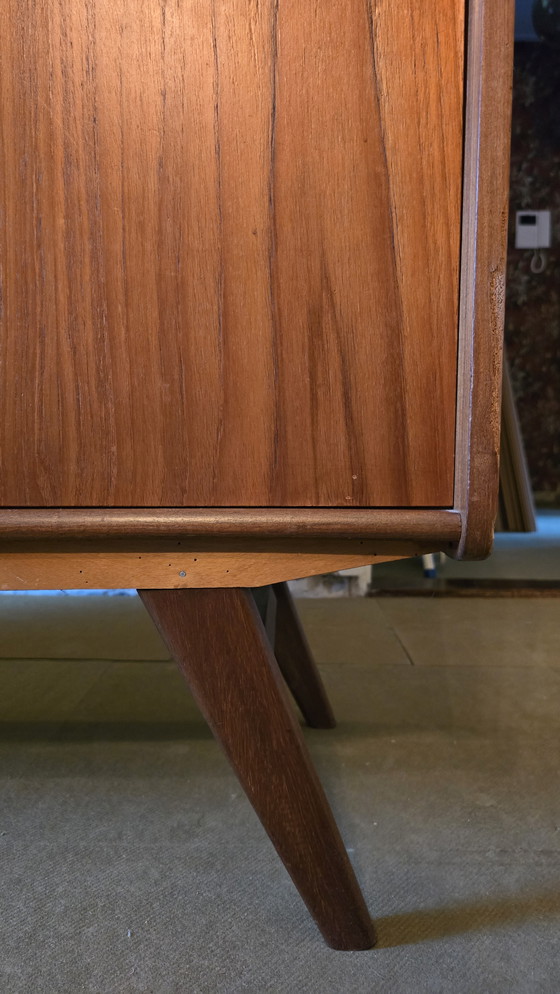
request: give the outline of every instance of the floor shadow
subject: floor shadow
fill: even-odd
[[[375,924],[378,940],[375,948],[390,948],[439,940],[454,936],[524,923],[529,919],[542,919],[560,916],[560,890],[516,895],[500,899],[466,903],[453,907],[434,908],[405,912],[376,919]]]

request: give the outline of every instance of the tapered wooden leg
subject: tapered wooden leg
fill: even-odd
[[[243,787],[327,942],[336,949],[370,949],[375,940],[371,921],[331,811],[309,757],[301,730],[291,707],[284,684],[250,591],[231,588],[221,589],[144,590],[138,591],[169,649],[183,671],[192,692],[215,735],[223,747]]]
[[[250,589],[255,602],[269,641],[270,645],[274,647],[275,642],[276,622],[276,611],[277,603],[272,585],[267,585]]]
[[[336,723],[322,680],[314,660],[290,593],[287,583],[277,583],[272,587],[276,600],[276,622],[274,648],[276,658],[285,680],[301,711],[308,725],[314,728],[334,728]]]

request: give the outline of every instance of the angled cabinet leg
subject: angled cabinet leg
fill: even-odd
[[[309,757],[307,749],[250,591],[231,589],[139,590],[140,596],[189,683],[192,692],[215,735],[223,747],[243,787],[327,942],[336,949],[369,949],[374,943],[373,927],[330,808]]]
[[[334,728],[336,723],[322,680],[314,660],[289,590],[287,583],[277,583],[272,587],[276,600],[276,623],[274,649],[277,661],[286,682],[308,725],[314,728]]]

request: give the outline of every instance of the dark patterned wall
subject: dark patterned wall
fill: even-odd
[[[508,271],[506,310],[506,342],[513,383],[534,492],[539,502],[560,505],[560,52],[539,43],[517,43],[515,52]],[[547,253],[547,267],[541,275],[533,274],[530,269],[532,253],[514,249],[515,211],[520,209],[552,210],[552,247]]]

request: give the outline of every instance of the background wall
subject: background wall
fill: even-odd
[[[531,11],[533,0],[515,0],[515,34],[516,40],[530,41],[538,39],[532,23]]]
[[[515,51],[508,269],[506,312],[506,345],[533,488],[538,504],[560,506],[560,52],[541,43],[516,42]],[[552,213],[552,248],[547,252],[548,260],[546,270],[540,276],[530,272],[531,252],[514,249],[515,211],[522,209],[550,209]]]

